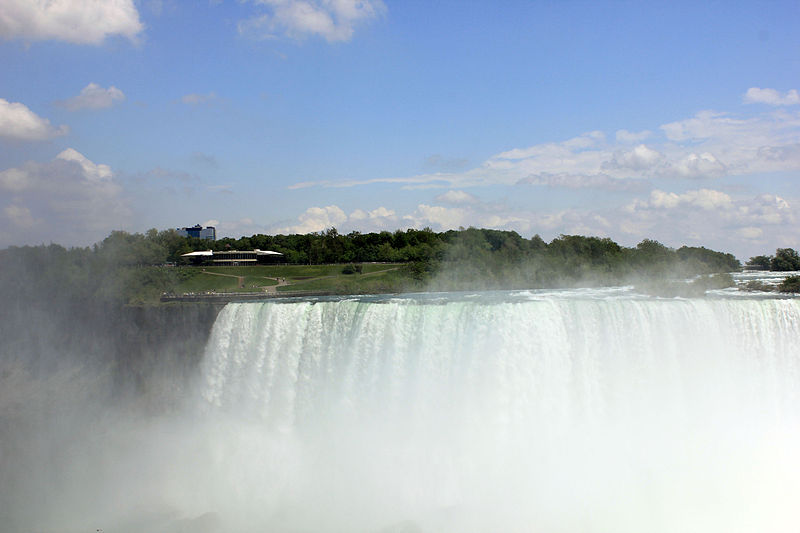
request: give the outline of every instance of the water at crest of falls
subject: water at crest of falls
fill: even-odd
[[[192,511],[215,510],[227,531],[354,532],[714,532],[795,531],[800,517],[800,300],[763,298],[657,299],[631,296],[624,291],[598,290],[363,298],[339,300],[228,304],[216,320],[203,362],[195,430],[202,433],[193,452]]]

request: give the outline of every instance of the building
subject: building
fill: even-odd
[[[255,249],[248,251],[211,251],[213,250],[191,252],[180,256],[197,264],[207,264],[215,266],[238,266],[253,265],[267,263],[272,263],[283,259],[283,254],[278,252]]]
[[[204,228],[199,224],[192,227],[177,228],[178,234],[185,237],[190,237],[215,241],[216,237],[215,227],[211,226]]]

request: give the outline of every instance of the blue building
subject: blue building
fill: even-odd
[[[199,224],[192,227],[177,228],[178,234],[185,237],[190,237],[215,241],[216,237],[215,227],[211,226],[204,228]]]

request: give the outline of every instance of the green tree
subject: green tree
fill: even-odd
[[[778,248],[775,255],[771,260],[770,267],[771,271],[793,271],[800,270],[800,257],[794,249],[790,248]]]
[[[759,256],[751,257],[746,264],[747,266],[761,270],[770,270],[772,260],[772,256],[761,255]]]

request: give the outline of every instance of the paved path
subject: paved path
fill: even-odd
[[[277,285],[269,286],[264,287],[265,293],[268,294],[277,294],[277,287],[290,285],[291,284],[285,280],[287,279],[280,277],[264,277],[264,279],[268,279],[272,280],[277,281]]]

